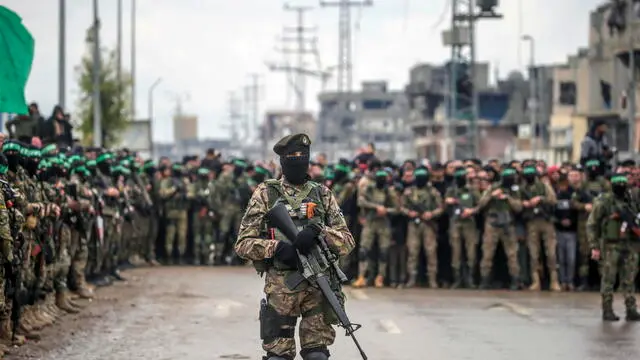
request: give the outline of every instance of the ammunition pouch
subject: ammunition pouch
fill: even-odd
[[[266,299],[261,299],[260,312],[259,316],[260,322],[260,338],[266,344],[272,343],[279,338],[294,338],[295,334],[295,326],[297,322],[297,317],[280,315],[268,302]]]
[[[510,213],[508,212],[495,212],[489,214],[488,217],[490,219],[489,224],[494,227],[501,228],[505,228],[512,224],[512,217]]]

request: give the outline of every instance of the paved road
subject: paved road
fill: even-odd
[[[458,360],[539,360],[640,359],[640,324],[603,324],[599,319],[599,299],[597,294],[562,294],[431,290],[347,289],[348,298],[347,309],[352,320],[363,324],[363,328],[357,333],[371,360],[453,359]],[[126,273],[131,279],[128,283],[101,290],[99,299],[80,315],[67,319],[45,331],[43,340],[16,350],[8,359],[122,360],[137,359],[161,360],[260,359],[257,310],[262,288],[260,280],[250,268],[184,268],[137,269]],[[358,360],[358,354],[348,338],[339,336],[332,350],[334,359]]]

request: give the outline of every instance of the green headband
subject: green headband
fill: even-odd
[[[375,173],[376,178],[377,177],[387,177],[388,175],[388,173],[387,172],[383,170],[380,170]]]
[[[50,144],[48,145],[47,145],[41,149],[41,153],[44,154],[48,155],[58,150],[56,145],[54,144]]]
[[[99,155],[96,160],[96,163],[100,163],[111,159],[113,158],[112,154],[108,153],[104,153],[104,154]]]
[[[616,176],[612,176],[611,181],[612,184],[619,183],[628,183],[628,178],[624,175],[614,175]]]
[[[209,169],[205,168],[200,168],[199,170],[198,168],[197,174],[200,175],[209,175],[210,171]]]
[[[97,161],[95,160],[91,160],[87,161],[85,165],[88,167],[95,167],[97,165]]]
[[[262,174],[268,176],[270,175],[270,172],[266,169],[260,166],[259,166],[255,168],[256,173]]]
[[[20,152],[22,148],[22,147],[20,144],[12,142],[8,142],[10,143],[4,143],[2,147],[2,151],[4,152],[11,151],[15,151]]]
[[[6,165],[0,165],[0,174],[2,174],[2,175],[6,174],[8,170],[8,166]]]
[[[426,169],[422,168],[414,171],[414,176],[426,176],[428,175],[428,171]]]
[[[247,165],[245,161],[241,160],[234,160],[233,164],[236,166],[245,168]]]
[[[145,162],[142,168],[145,170],[155,167],[156,165],[154,161],[147,161],[149,162]]]
[[[534,167],[527,167],[523,169],[523,174],[527,175],[532,174],[537,174],[537,169]]]
[[[350,173],[351,169],[351,168],[343,164],[337,164],[335,167],[335,171],[339,171],[347,173]]]
[[[600,166],[600,161],[598,160],[590,160],[585,163],[586,168],[587,167],[595,167]]]
[[[502,171],[501,176],[509,176],[516,175],[516,171],[515,170],[511,168],[507,168]]]
[[[455,177],[459,177],[466,176],[467,172],[466,173],[466,169],[461,169],[456,171],[455,171],[454,175]]]

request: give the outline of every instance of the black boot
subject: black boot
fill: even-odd
[[[124,277],[122,275],[119,269],[117,268],[110,273],[110,274],[113,279],[119,281],[125,281],[128,280]]]
[[[472,272],[468,272],[466,275],[465,280],[465,287],[469,289],[475,289],[476,287],[475,281]]]
[[[453,282],[451,286],[451,289],[457,289],[461,287],[461,279],[460,272],[458,269],[454,269],[453,276]]]
[[[510,290],[514,291],[519,290],[520,290],[520,279],[517,277],[512,277],[511,280],[510,286]]]
[[[480,288],[482,290],[487,290],[491,288],[491,282],[489,277],[483,277],[481,281]]]
[[[615,322],[620,320],[619,316],[616,315],[612,309],[606,309],[608,310],[603,310],[602,316],[602,320],[605,321],[611,322]]]
[[[579,291],[587,291],[589,290],[588,277],[584,276],[581,276],[579,280],[578,292]]]
[[[628,321],[632,321],[637,322],[635,321],[640,321],[640,313],[638,313],[637,308],[628,308],[626,314],[625,320]]]

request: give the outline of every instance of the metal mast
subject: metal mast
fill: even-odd
[[[498,0],[452,0],[451,28],[443,33],[444,45],[451,47],[451,59],[448,65],[448,80],[449,88],[447,96],[448,102],[448,124],[444,126],[448,144],[453,144],[452,154],[453,158],[472,157],[480,157],[478,119],[478,92],[476,73],[477,69],[475,35],[475,27],[478,19],[499,19],[503,16],[495,13]],[[448,150],[445,158],[449,158]]]
[[[321,0],[319,4],[323,7],[339,7],[339,41],[337,79],[337,90],[341,93],[347,93],[351,92],[353,83],[352,48],[351,7],[369,7],[373,5],[373,0],[358,1],[342,0],[330,2]]]

